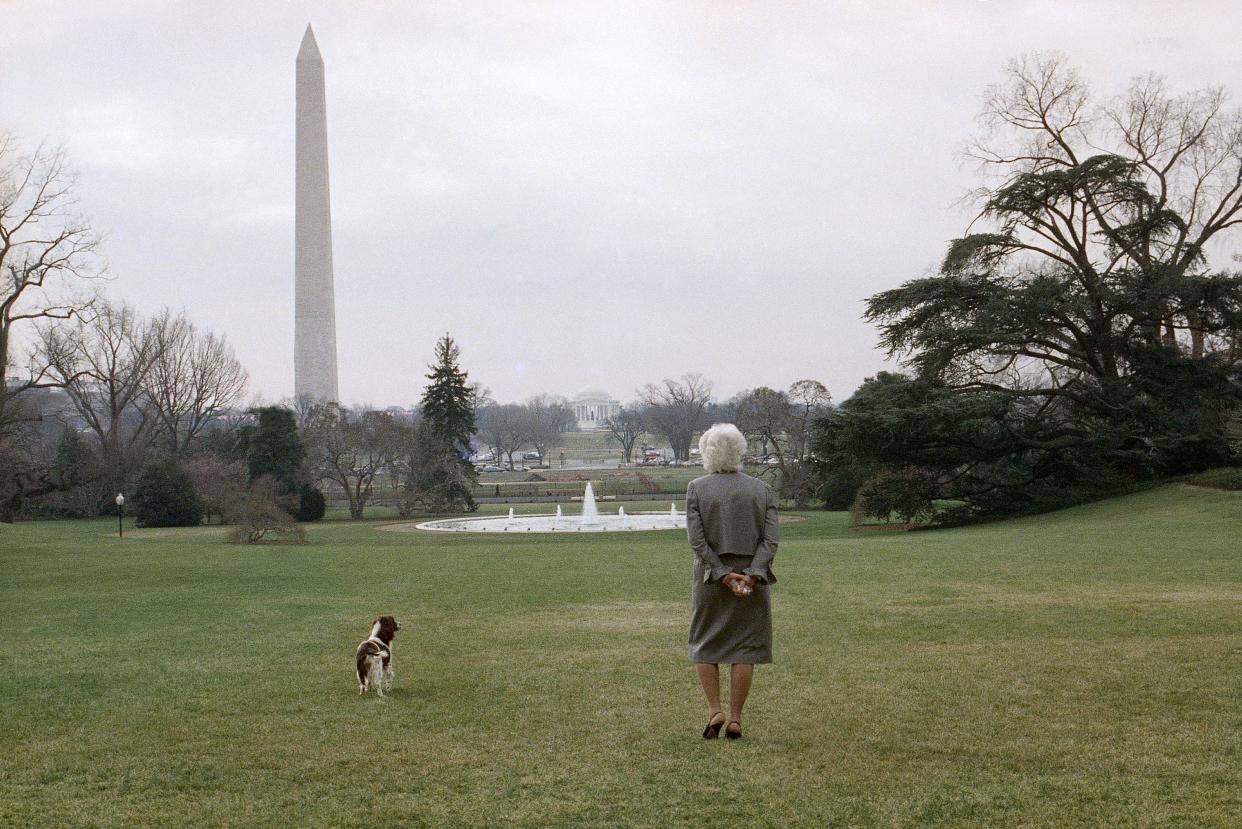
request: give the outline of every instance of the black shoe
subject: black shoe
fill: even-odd
[[[702,737],[705,739],[717,739],[721,728],[726,724],[722,721],[718,723],[713,722],[716,716],[724,716],[720,711],[710,717],[708,722],[703,731]]]
[[[727,724],[730,725],[736,723],[740,728],[736,731],[726,728],[725,733],[727,739],[732,740],[737,740],[742,738],[742,734],[740,726],[740,721],[731,721]]]

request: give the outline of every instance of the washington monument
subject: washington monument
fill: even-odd
[[[295,284],[295,397],[332,402],[339,402],[335,330],[334,295],[324,73],[324,65],[312,29],[308,24],[296,58]]]

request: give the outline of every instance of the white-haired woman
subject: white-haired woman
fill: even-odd
[[[695,554],[692,609],[689,636],[689,657],[694,664],[709,707],[709,721],[703,732],[704,739],[716,738],[723,726],[728,738],[740,739],[742,711],[751,686],[754,665],[772,662],[772,629],[769,587],[776,579],[770,567],[778,546],[778,517],[775,494],[767,484],[740,471],[747,441],[734,424],[716,424],[700,437],[699,448],[707,474],[690,482],[687,488],[687,527],[689,542]],[[721,710],[719,664],[730,664],[730,713],[727,720]]]

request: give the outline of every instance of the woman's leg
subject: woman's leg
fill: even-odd
[[[731,664],[730,669],[730,720],[740,723],[742,719],[742,712],[751,687],[754,667],[752,664]]]
[[[695,663],[696,672],[709,706],[709,711],[712,716],[721,712],[719,666],[715,664],[705,663]]]

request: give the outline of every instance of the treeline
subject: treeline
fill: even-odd
[[[627,463],[646,434],[667,442],[678,462],[691,462],[693,438],[714,422],[734,421],[752,441],[753,460],[791,504],[852,510],[860,520],[959,523],[1052,509],[1240,460],[1230,431],[1242,408],[1242,274],[1214,267],[1208,252],[1236,245],[1242,221],[1242,114],[1215,88],[1174,95],[1157,76],[1140,77],[1118,97],[1100,99],[1063,58],[1038,56],[1015,59],[985,97],[985,131],[968,152],[979,164],[978,211],[934,272],[868,298],[866,314],[902,371],[877,374],[836,407],[819,381],[802,380],[785,389],[758,387],[718,402],[707,379],[694,373],[644,386],[605,425]],[[296,514],[328,480],[345,493],[352,516],[361,517],[382,479],[398,509],[472,509],[474,442],[509,460],[528,446],[541,459],[575,420],[567,400],[546,395],[502,405],[467,380],[450,337],[441,339],[418,416],[408,421],[385,413],[307,404],[235,417],[227,411],[246,379],[224,342],[169,311],[149,320],[71,290],[99,276],[94,236],[71,211],[62,156],[41,150],[19,159],[10,140],[0,139],[0,437],[0,517],[10,521],[21,507],[96,514],[154,457],[165,474],[185,474],[207,513],[227,512],[258,488]],[[13,331],[23,325],[36,333],[24,379],[11,380]],[[276,430],[288,451],[288,466],[263,471],[260,437]],[[38,401],[52,393],[66,396],[74,427],[40,419]]]
[[[205,433],[242,399],[248,375],[224,339],[167,310],[146,319],[131,307],[98,300],[77,310],[71,318],[40,325],[31,357],[38,380],[7,390],[0,416],[0,518],[7,520],[28,501],[50,494],[38,505],[41,512],[59,515],[94,515],[111,505],[114,494],[127,490],[144,464],[161,456],[189,456],[203,450]]]

